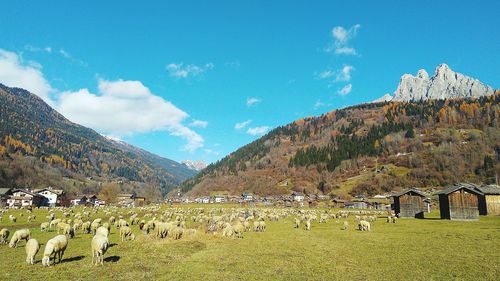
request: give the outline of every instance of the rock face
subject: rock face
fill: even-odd
[[[393,99],[393,95],[392,97],[389,93],[386,93],[385,95],[371,102],[373,103],[384,102],[391,101]]]
[[[204,169],[207,165],[204,161],[200,160],[184,160],[180,162],[189,168],[196,171],[200,171]]]
[[[416,76],[408,74],[404,74],[401,79],[397,89],[394,94],[393,101],[415,101],[431,99],[467,98],[466,97],[476,98],[482,96],[494,95],[494,90],[488,86],[475,79],[453,71],[446,64],[442,64],[437,67],[433,76],[429,78],[429,76],[425,70],[419,70]]]

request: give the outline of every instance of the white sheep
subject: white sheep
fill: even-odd
[[[45,266],[50,266],[50,260],[53,255],[55,265],[58,261],[60,263],[61,261],[68,244],[68,240],[66,236],[64,235],[58,235],[48,241],[45,247],[44,254],[42,260],[42,265]]]
[[[11,215],[9,215],[9,219],[11,223],[15,223],[17,220],[17,218],[15,216]]]
[[[349,225],[348,221],[344,221],[343,223],[343,227],[342,230],[348,230],[349,229]]]
[[[49,228],[49,223],[47,222],[43,222],[42,224],[41,222],[40,228],[41,232],[47,232]]]
[[[177,240],[181,238],[183,234],[184,230],[182,227],[174,227],[171,231],[172,235],[172,238],[175,240]]]
[[[94,236],[91,242],[91,246],[92,258],[91,264],[94,264],[94,257],[95,259],[95,265],[97,265],[100,260],[101,265],[103,265],[104,255],[106,252],[109,246],[109,241],[107,237],[98,234]]]
[[[310,230],[311,228],[311,221],[309,220],[308,219],[305,223],[305,230]]]
[[[8,237],[10,233],[8,229],[4,228],[0,230],[0,244],[6,244],[7,242]]]
[[[129,239],[132,240],[133,234],[131,228],[127,226],[125,226],[120,228],[120,237],[122,242],[123,242]]]
[[[26,263],[32,265],[34,264],[34,258],[35,256],[38,252],[40,248],[39,242],[35,239],[30,239],[26,244],[25,250],[26,252],[27,257],[26,259]]]
[[[299,218],[295,218],[294,227],[295,228],[300,228],[300,222],[301,222]]]
[[[28,241],[31,237],[31,234],[29,229],[21,229],[14,232],[14,233],[9,244],[9,247],[14,248],[16,248],[20,240],[24,240]]]
[[[361,220],[358,225],[359,230],[364,231],[371,231],[371,227],[370,222],[369,222],[365,220]]]
[[[110,233],[108,229],[106,227],[102,226],[98,228],[97,229],[95,235],[101,235],[105,237],[109,237],[109,233]]]

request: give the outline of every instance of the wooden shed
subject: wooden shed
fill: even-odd
[[[428,195],[417,189],[412,188],[407,190],[402,191],[393,195],[392,195],[394,203],[393,206],[394,211],[399,217],[406,218],[424,218],[424,213],[427,209],[426,204],[424,201]]]
[[[478,191],[475,185],[464,183],[452,185],[445,189],[437,193],[439,197],[440,211],[441,219],[462,220],[479,220],[479,201],[481,196],[483,196],[482,192]]]
[[[500,215],[500,187],[497,185],[488,185],[486,186],[477,187],[476,189],[484,195],[479,197],[479,215]]]

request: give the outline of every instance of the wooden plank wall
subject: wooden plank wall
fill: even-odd
[[[488,215],[500,215],[500,195],[486,195],[485,197],[486,201],[487,211]]]
[[[478,203],[478,198],[476,194],[472,194],[464,191],[465,190],[458,190],[448,195],[449,200],[450,204],[450,213],[451,219],[466,220],[471,220],[478,219],[479,214]]]

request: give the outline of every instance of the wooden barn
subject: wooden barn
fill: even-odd
[[[426,194],[417,189],[409,189],[392,195],[394,203],[393,207],[395,214],[402,218],[424,218],[424,213],[427,209],[426,204],[424,201],[427,196]]]
[[[500,215],[500,187],[497,185],[488,185],[475,188],[483,194],[479,199],[479,215]]]
[[[479,203],[480,199],[483,195],[482,192],[478,191],[475,185],[464,183],[452,185],[445,189],[437,193],[439,197],[440,213],[441,219],[460,220],[479,220]]]

